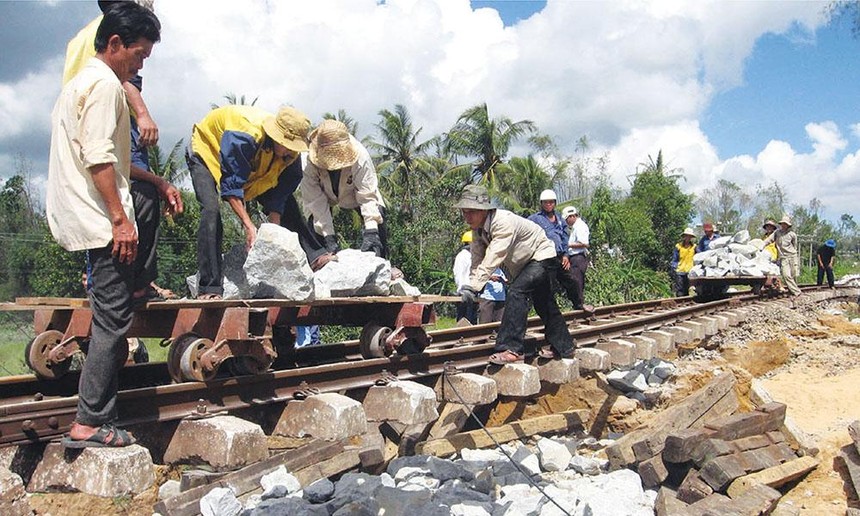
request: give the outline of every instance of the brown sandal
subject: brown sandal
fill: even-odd
[[[497,365],[503,365],[522,362],[524,361],[524,355],[516,353],[510,350],[506,350],[494,354],[489,357],[489,363]]]
[[[212,293],[205,293],[201,294],[198,294],[197,299],[198,300],[221,300],[223,299],[221,295]]]

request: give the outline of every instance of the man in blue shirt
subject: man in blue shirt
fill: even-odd
[[[564,290],[574,309],[582,309],[582,303],[577,294],[576,282],[568,255],[568,244],[569,236],[567,224],[555,209],[557,202],[557,196],[553,190],[547,189],[541,193],[540,198],[541,210],[527,218],[536,223],[545,231],[547,236],[555,247],[558,263],[553,283],[557,282]]]
[[[712,241],[720,237],[719,233],[715,229],[711,222],[705,222],[703,225],[704,234],[701,238],[696,248],[697,253],[703,252],[709,249],[709,246]]]

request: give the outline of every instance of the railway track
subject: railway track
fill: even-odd
[[[482,372],[486,367],[486,358],[492,352],[494,333],[499,323],[429,332],[431,343],[421,354],[362,359],[357,341],[292,350],[283,358],[291,364],[290,368],[245,376],[218,378],[205,382],[171,383],[165,363],[142,364],[124,368],[118,398],[119,426],[153,425],[184,418],[278,404],[314,392],[341,392],[359,390],[394,379],[412,380],[431,385],[442,372],[454,368],[461,371]],[[44,380],[28,375],[0,378],[0,447],[55,440],[68,430],[75,416],[77,374],[71,373],[55,380]],[[736,294],[727,299],[697,304],[692,297],[657,300],[600,307],[591,314],[580,311],[563,314],[579,347],[592,346],[601,340],[636,334],[732,308],[763,302],[760,297],[749,294]],[[542,327],[538,318],[530,318],[527,339],[537,346],[543,343]],[[815,287],[805,287],[806,292],[816,291]]]

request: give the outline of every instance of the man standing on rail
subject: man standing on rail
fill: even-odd
[[[464,189],[457,204],[466,222],[474,231],[471,245],[472,263],[469,283],[461,288],[461,297],[464,302],[475,302],[498,266],[504,271],[510,281],[506,302],[495,345],[496,353],[489,358],[490,363],[501,365],[523,361],[525,356],[525,336],[530,300],[534,305],[535,310],[545,325],[545,336],[552,349],[541,349],[539,355],[544,358],[571,358],[574,348],[571,335],[556,303],[550,284],[550,278],[558,264],[555,248],[540,226],[509,211],[492,207],[486,187],[468,184]]]
[[[796,277],[800,274],[800,270],[798,254],[798,243],[796,233],[791,229],[792,225],[790,217],[785,213],[779,223],[780,227],[762,241],[765,247],[771,242],[775,242],[778,250],[780,265],[780,271],[783,277],[785,284],[792,296],[796,297],[802,294],[796,282]]]
[[[135,276],[134,262],[138,251],[138,238],[130,189],[130,126],[127,99],[122,84],[139,72],[160,37],[160,23],[152,12],[132,2],[122,2],[107,11],[98,27],[95,40],[96,54],[77,75],[64,86],[52,113],[52,131],[46,209],[47,217],[52,234],[61,246],[70,251],[86,250],[92,285],[89,296],[93,318],[89,350],[80,376],[78,411],[69,434],[63,441],[64,446],[74,448],[130,445],[136,441],[129,433],[115,426],[118,374],[128,355],[126,334],[131,325]]]
[[[554,244],[559,265],[554,276],[551,281],[556,282],[560,285],[576,310],[582,309],[581,286],[578,288],[569,257],[568,248],[568,242],[569,238],[568,227],[561,214],[556,211],[557,197],[554,191],[550,189],[541,191],[540,200],[541,209],[527,218],[539,225],[545,232],[550,241]]]
[[[584,294],[586,279],[586,273],[590,263],[589,255],[590,235],[589,227],[579,214],[577,208],[568,205],[563,211],[562,216],[569,228],[569,238],[567,243],[571,274],[574,279],[575,288],[574,309],[584,310],[588,312],[594,312],[593,306],[584,304]]]

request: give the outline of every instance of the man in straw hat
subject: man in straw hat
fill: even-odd
[[[798,243],[796,233],[791,229],[792,225],[790,217],[785,213],[779,222],[779,228],[774,231],[771,235],[764,239],[763,243],[766,247],[770,242],[775,242],[777,247],[780,263],[780,271],[783,277],[785,283],[792,296],[800,296],[801,292],[796,282],[796,277],[800,274],[800,270],[798,254]]]
[[[695,235],[691,228],[685,228],[682,234],[682,241],[676,244],[673,251],[672,266],[675,273],[675,292],[677,297],[689,296],[689,281],[688,274],[693,266],[693,257],[696,252],[696,246],[694,243]]]
[[[535,310],[545,325],[545,336],[552,349],[541,349],[539,355],[544,358],[570,358],[574,347],[570,333],[556,303],[551,287],[550,278],[558,264],[554,246],[540,226],[509,211],[492,207],[486,188],[478,185],[468,185],[464,189],[457,204],[467,224],[472,228],[473,234],[471,248],[472,264],[469,284],[461,287],[461,296],[464,302],[475,301],[497,268],[501,268],[509,279],[506,306],[496,339],[495,352],[490,358],[491,363],[501,365],[523,361],[525,354],[525,334],[530,301],[534,304]]]
[[[334,120],[324,120],[310,135],[308,162],[303,174],[301,184],[302,200],[305,212],[309,217],[309,224],[324,243],[324,248],[309,253],[309,260],[313,260],[317,254],[326,252],[335,253],[340,250],[331,212],[332,205],[344,209],[355,209],[360,213],[363,223],[361,250],[373,252],[379,257],[387,258],[388,254],[386,226],[384,220],[384,200],[379,190],[376,171],[368,151],[348,130],[342,122]]]
[[[125,2],[108,10],[97,27],[94,46],[96,54],[63,88],[51,115],[52,130],[46,198],[46,215],[53,236],[64,249],[71,251],[86,250],[91,284],[89,298],[92,315],[92,331],[87,357],[80,375],[76,418],[62,444],[68,448],[128,446],[136,441],[129,433],[116,427],[118,373],[128,354],[127,332],[132,323],[136,257],[138,252],[138,230],[135,223],[130,183],[130,116],[122,84],[135,75],[160,39],[160,22],[152,12],[132,2]]]
[[[762,248],[769,254],[771,262],[776,263],[778,259],[778,251],[775,242],[772,241]],[[773,233],[777,228],[776,222],[768,218],[763,224],[762,229],[766,232],[762,238],[763,241]]]
[[[298,233],[303,249],[310,235],[301,223],[301,215],[293,194],[301,180],[301,162],[298,154],[307,150],[307,132],[311,124],[306,116],[292,107],[281,107],[276,117],[257,107],[241,105],[227,105],[213,110],[194,126],[186,157],[197,199],[201,206],[197,253],[200,278],[198,288],[198,299],[220,299],[223,294],[221,248],[223,233],[219,197],[227,202],[241,221],[246,237],[246,248],[250,248],[256,239],[257,229],[245,207],[245,201],[258,200],[271,223],[280,224]]]

